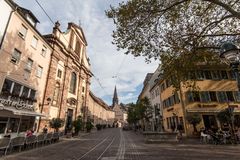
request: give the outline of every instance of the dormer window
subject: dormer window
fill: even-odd
[[[35,27],[36,25],[36,23],[33,19],[33,18],[28,15],[26,16],[28,21],[31,25]]]

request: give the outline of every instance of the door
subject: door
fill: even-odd
[[[204,123],[205,129],[217,129],[218,127],[217,126],[216,117],[213,115],[202,115]]]
[[[65,132],[71,131],[72,127],[72,122],[73,114],[73,110],[72,109],[68,109],[67,114],[66,124],[65,128]]]

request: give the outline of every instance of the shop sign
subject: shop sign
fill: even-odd
[[[6,99],[0,98],[0,103],[4,105],[5,106],[10,106],[14,107],[19,110],[25,110],[34,111],[34,106],[32,105],[26,104],[26,102],[22,101],[14,101]]]

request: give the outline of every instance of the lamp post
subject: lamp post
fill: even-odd
[[[236,80],[238,88],[237,96],[239,96],[240,86],[239,70],[238,67],[240,63],[240,59],[239,48],[234,44],[230,42],[226,42],[221,46],[220,57],[220,58],[224,58],[227,63],[229,64],[231,68],[234,73]],[[231,122],[232,132],[234,140],[236,140],[236,138],[234,134],[234,116],[233,111],[234,113],[234,108],[230,107],[229,106],[228,110],[230,114],[231,118]]]

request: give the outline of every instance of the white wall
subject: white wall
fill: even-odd
[[[0,44],[2,41],[3,35],[6,28],[7,23],[12,9],[5,1],[6,0],[0,0],[0,18],[1,16],[0,21]]]

